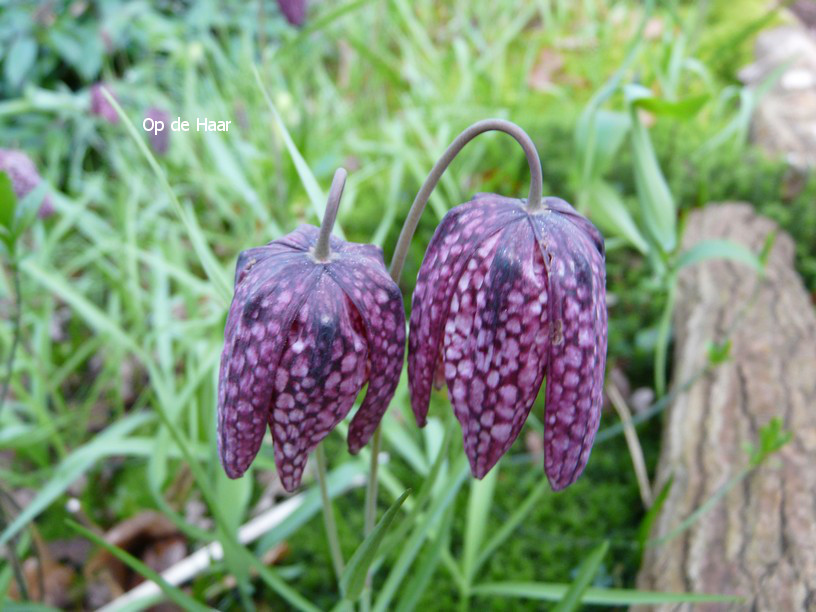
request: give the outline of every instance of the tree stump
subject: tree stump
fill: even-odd
[[[745,445],[757,443],[759,429],[777,415],[794,439],[734,488],[690,528],[662,545],[646,548],[637,587],[661,591],[734,594],[745,598],[741,604],[672,605],[656,607],[661,610],[758,610],[777,611],[816,610],[816,312],[793,266],[794,242],[771,221],[757,216],[748,204],[730,203],[710,206],[690,215],[684,240],[685,249],[706,238],[738,241],[758,253],[770,232],[778,232],[768,261],[766,278],[759,283],[755,270],[732,261],[710,260],[685,269],[680,275],[674,324],[675,336],[673,380],[680,385],[706,365],[708,342],[720,342],[731,326],[731,358],[695,383],[667,409],[655,488],[657,492],[673,477],[669,495],[653,525],[651,539],[667,535],[732,477],[749,464]]]

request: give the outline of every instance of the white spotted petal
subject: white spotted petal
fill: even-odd
[[[447,213],[438,226],[430,242],[421,265],[412,299],[409,336],[408,371],[412,408],[419,426],[425,425],[431,390],[440,363],[444,328],[457,282],[468,262],[484,241],[508,224],[525,216],[520,201],[489,194],[483,194],[466,203],[456,207]]]
[[[517,439],[546,375],[545,471],[554,489],[562,489],[575,481],[585,467],[599,422],[607,336],[603,240],[596,228],[563,200],[546,198],[544,211],[529,213],[521,201],[484,194],[452,210],[439,225],[421,267],[412,307],[408,358],[412,405],[419,424],[424,425],[432,382],[441,375],[445,378],[452,407],[462,427],[464,444],[474,476],[482,478]]]
[[[518,436],[534,402],[543,377],[548,355],[547,328],[548,311],[546,307],[547,291],[542,259],[529,223],[526,219],[519,219],[488,239],[469,261],[456,286],[445,328],[444,349],[444,370],[452,406],[463,430],[464,445],[475,477],[482,478],[508,450]]]
[[[405,345],[405,312],[399,289],[382,266],[370,267],[356,266],[348,261],[343,261],[330,269],[329,273],[339,286],[343,288],[359,314],[370,351],[368,380],[369,384],[365,399],[351,422],[348,434],[349,451],[355,455],[370,439],[385,412],[398,384],[404,363]],[[376,255],[382,261],[381,252]]]
[[[376,410],[360,410],[353,420],[348,442],[356,450],[368,439],[356,432],[354,424],[360,413],[373,432],[390,400],[400,375],[404,351],[404,314],[400,292],[386,272],[380,249],[366,245],[357,245],[332,238],[330,261],[318,262],[310,254],[319,233],[316,227],[302,226],[290,234],[263,247],[252,248],[240,254],[236,268],[235,295],[227,318],[219,381],[218,426],[219,455],[228,477],[241,477],[256,456],[268,424],[272,432],[276,465],[284,487],[290,491],[299,486],[308,453],[347,415],[361,389],[369,381],[369,389],[363,407],[374,404]],[[382,310],[374,317],[370,315],[372,301]],[[382,354],[388,355],[386,371],[381,371]]]
[[[603,239],[599,232],[563,200],[548,198],[546,203],[557,212],[534,217],[534,225],[542,252],[548,265],[550,297],[551,338],[546,396],[545,433],[545,471],[554,490],[560,490],[573,483],[580,475],[586,466],[600,421],[607,345],[607,319]]]

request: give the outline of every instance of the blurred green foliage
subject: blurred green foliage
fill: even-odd
[[[40,5],[12,1],[0,14],[0,143],[26,149],[56,192],[57,216],[31,226],[22,239],[23,350],[13,366],[12,398],[0,413],[2,487],[38,490],[51,483],[60,491],[35,522],[45,540],[65,538],[66,499],[75,496],[92,523],[104,530],[148,507],[172,517],[194,548],[208,540],[184,511],[188,504],[203,506],[209,526],[216,518],[204,494],[222,476],[214,443],[215,383],[226,305],[206,273],[168,195],[120,121],[114,126],[90,114],[90,84],[104,80],[138,129],[148,106],[164,107],[172,117],[234,119],[229,134],[170,133],[170,152],[157,163],[225,277],[241,250],[278,237],[302,222],[316,223],[318,206],[272,118],[250,68],[256,63],[292,142],[324,190],[338,164],[351,171],[338,224],[348,239],[381,244],[388,260],[410,203],[428,170],[453,137],[470,122],[490,116],[507,117],[527,129],[540,149],[546,193],[578,202],[576,124],[585,105],[621,65],[644,8],[636,1],[436,2],[431,0],[375,2],[313,3],[305,31],[292,30],[271,2],[59,2]],[[645,35],[642,52],[621,78],[649,87],[662,104],[708,96],[688,119],[659,115],[648,132],[680,216],[710,201],[747,200],[780,223],[797,241],[797,266],[810,290],[816,292],[816,177],[794,177],[782,161],[769,159],[736,136],[707,152],[701,152],[740,111],[731,93],[736,69],[749,59],[755,27],[775,20],[758,0],[656,3],[657,34]],[[597,445],[583,477],[565,493],[545,493],[511,539],[493,553],[479,580],[569,581],[587,554],[606,538],[612,543],[595,585],[632,586],[639,563],[638,526],[644,515],[626,446],[621,437]],[[644,256],[610,235],[607,264],[610,301],[609,366],[621,368],[632,387],[651,386],[658,321],[667,297]],[[424,250],[442,214],[477,191],[524,195],[528,179],[526,162],[510,138],[488,134],[468,146],[436,189],[412,244],[401,285],[409,297]],[[331,608],[337,595],[319,515],[291,536],[283,568],[290,583],[320,608]],[[496,532],[543,477],[540,458],[520,440],[500,469],[486,530]],[[136,413],[159,414],[109,446],[75,483],[60,480],[63,466],[110,425]],[[635,159],[628,143],[617,151],[602,175],[630,211],[636,210]],[[358,547],[363,526],[363,490],[353,490],[335,503],[345,558]],[[448,610],[461,602],[458,586],[443,562],[417,607]],[[424,451],[428,438],[412,425],[404,381],[386,420]],[[387,444],[388,471],[403,490],[423,483],[405,450]],[[242,601],[234,589],[212,595],[213,575],[196,579],[192,591],[220,609],[239,609]],[[457,559],[464,546],[468,496],[462,491],[453,505],[450,553]],[[234,511],[242,521],[269,483],[258,474],[272,469],[271,449],[266,446],[251,476],[251,501]],[[638,429],[650,470],[657,459],[660,425],[656,419]],[[704,67],[671,79],[671,59],[680,47]],[[473,608],[540,609],[538,603],[478,597]],[[6,266],[0,276],[0,312],[10,312],[14,291]],[[346,462],[345,441],[335,434],[326,442],[330,465]],[[283,599],[258,581],[255,596],[277,610]],[[167,423],[173,424],[200,471],[192,474]],[[0,355],[5,355],[15,331],[5,322],[0,328]],[[442,392],[435,397],[432,414],[443,420],[450,408]],[[612,112],[627,109],[621,91],[604,106]],[[396,554],[392,551],[374,581],[376,592]],[[382,494],[381,511],[394,500],[390,490]],[[0,568],[0,594],[11,578]],[[223,562],[212,570],[217,577],[231,569]],[[457,428],[451,453],[461,453]],[[541,435],[535,421],[523,432]],[[618,419],[606,413],[604,426]]]

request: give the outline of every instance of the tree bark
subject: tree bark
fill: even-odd
[[[756,216],[748,204],[733,203],[709,206],[690,215],[683,242],[686,249],[705,239],[734,240],[759,253],[769,233],[777,232],[763,281],[750,267],[732,261],[710,260],[688,267],[680,274],[674,323],[675,337],[673,380],[680,385],[707,364],[708,342],[722,342],[730,331],[731,358],[701,378],[666,410],[655,492],[673,478],[668,496],[649,534],[654,542],[672,531],[749,463],[745,445],[758,443],[758,430],[778,415],[794,439],[743,480],[688,529],[662,545],[647,546],[638,580],[639,588],[662,591],[734,594],[745,598],[740,604],[671,605],[652,608],[662,610],[762,610],[777,611],[816,610],[816,312],[793,266],[794,242],[769,220]]]

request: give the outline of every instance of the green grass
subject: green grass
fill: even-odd
[[[0,480],[5,488],[51,489],[33,524],[46,540],[67,537],[65,501],[76,494],[85,515],[103,531],[147,507],[165,512],[188,538],[190,550],[217,536],[229,547],[228,526],[245,521],[262,491],[257,478],[246,480],[246,501],[236,507],[218,497],[226,481],[216,457],[214,435],[217,369],[233,265],[240,250],[280,237],[301,222],[316,223],[321,200],[337,165],[351,170],[337,225],[349,240],[380,243],[389,259],[411,200],[439,153],[470,122],[490,116],[507,117],[527,129],[540,148],[546,192],[573,200],[577,196],[574,127],[582,107],[623,61],[629,33],[621,24],[635,24],[642,16],[641,3],[522,1],[486,3],[391,0],[387,3],[347,2],[335,11],[328,3],[315,4],[306,31],[290,30],[267,1],[261,50],[256,3],[172,11],[141,8],[122,15],[94,7],[79,20],[85,27],[110,31],[115,49],[101,60],[99,73],[87,76],[51,49],[45,26],[31,29],[42,49],[26,89],[12,90],[0,105],[0,142],[27,150],[57,191],[57,215],[30,228],[22,244],[23,339],[12,377],[10,400],[0,413]],[[494,553],[476,577],[480,581],[569,581],[585,557],[604,539],[611,545],[594,586],[633,587],[639,561],[636,532],[643,514],[626,446],[621,438],[597,446],[584,476],[565,493],[546,493],[514,535]],[[718,114],[709,107],[684,124],[662,118],[650,132],[677,203],[685,210],[718,199],[747,199],[792,232],[797,241],[797,264],[811,290],[816,290],[816,258],[806,247],[816,241],[813,178],[793,197],[783,191],[784,166],[738,144],[703,157],[694,153],[727,123],[735,109]],[[510,138],[487,134],[468,146],[434,192],[411,248],[401,284],[407,303],[426,244],[443,213],[480,190],[525,195],[528,181],[526,162]],[[635,386],[651,384],[653,337],[665,295],[651,284],[643,259],[628,249],[613,249],[607,260],[611,295],[609,361],[622,367]],[[139,134],[144,109],[153,104],[190,121],[199,116],[234,120],[229,134],[170,133],[170,154],[156,160],[173,193],[171,198],[122,122],[111,126],[88,114],[86,85],[104,77]],[[320,608],[330,608],[337,599],[321,520],[317,515],[289,538],[289,584]],[[530,467],[521,441],[501,467],[485,531],[495,532],[543,476],[541,466]],[[406,487],[418,491],[423,484],[408,451],[385,438],[390,457],[380,505],[383,511]],[[358,489],[336,502],[341,544],[347,559],[361,541],[363,492]],[[673,37],[650,39],[627,75],[661,91],[659,60],[672,51]],[[417,608],[446,609],[459,604],[459,589],[443,560],[417,602]],[[385,420],[424,453],[427,435],[412,426],[404,380]],[[549,91],[531,90],[526,78],[545,49],[565,56]],[[464,545],[468,495],[463,489],[452,506],[449,552],[458,559]],[[625,146],[607,175],[628,201],[634,201],[633,159]],[[206,533],[185,519],[186,503],[208,503],[207,517],[223,528]],[[650,468],[658,456],[659,422],[640,429]],[[276,609],[285,603],[269,584],[256,580],[254,598]],[[481,595],[472,603],[500,610],[537,604]],[[8,265],[0,277],[0,312],[11,313],[13,295]],[[327,452],[332,467],[348,461],[344,439],[331,435]],[[695,94],[709,86],[690,73],[679,80],[679,95]],[[232,589],[208,601],[220,609],[239,609],[243,603]],[[255,64],[287,134],[280,129],[253,74]],[[374,580],[375,595],[397,558],[392,549]],[[5,317],[0,329],[0,355],[7,355],[13,332]],[[715,66],[710,66],[714,97],[731,81]],[[722,37],[703,28],[697,36],[703,50]],[[431,412],[443,421],[450,407],[441,394]],[[271,447],[264,447],[255,474],[272,466]],[[213,580],[209,575],[194,582],[193,593],[201,598]],[[120,437],[101,433],[128,423],[136,425]],[[678,16],[691,16],[694,3],[681,3]],[[661,5],[659,16],[672,25],[671,12]],[[623,101],[614,95],[608,106],[620,109]],[[461,448],[457,427],[452,452]]]

